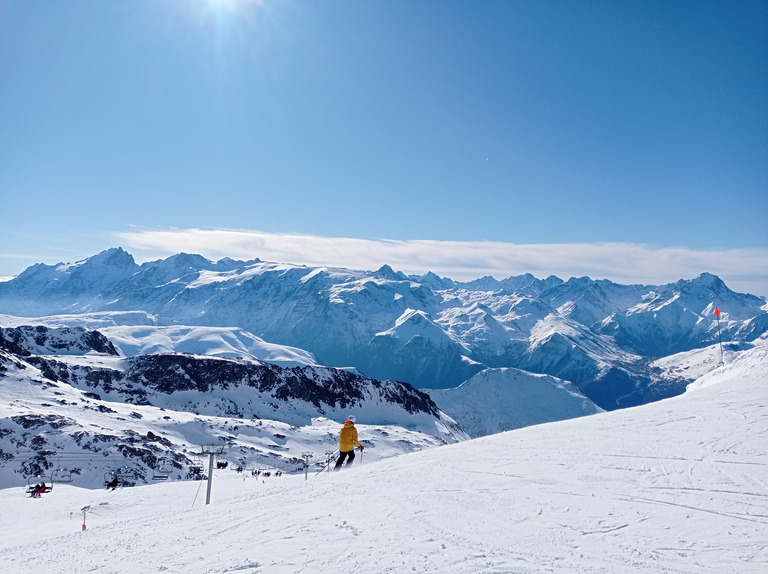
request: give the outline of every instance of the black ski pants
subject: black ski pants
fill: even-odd
[[[338,459],[335,465],[335,470],[338,470],[343,464],[345,459],[347,459],[347,466],[351,465],[355,457],[354,449],[350,451],[341,451]]]

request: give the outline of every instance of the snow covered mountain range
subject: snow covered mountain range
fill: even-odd
[[[410,277],[384,266],[374,272],[226,259],[214,262],[197,255],[182,254],[140,265],[125,251],[116,247],[74,264],[34,265],[12,280],[0,284],[0,313],[26,317],[112,312],[113,327],[124,329],[112,341],[127,355],[154,349],[193,350],[194,345],[182,346],[196,327],[216,327],[236,330],[212,334],[219,349],[228,345],[231,353],[267,360],[269,344],[278,357],[293,364],[316,364],[353,369],[369,378],[404,381],[423,389],[452,389],[487,368],[514,368],[567,380],[603,410],[629,406],[679,394],[692,379],[683,373],[661,369],[654,362],[661,358],[710,346],[719,342],[749,342],[768,330],[768,307],[764,298],[732,292],[718,277],[708,274],[662,286],[623,285],[584,277],[564,281],[556,277],[538,279],[529,274],[500,280],[487,277],[463,284],[433,274]],[[166,327],[142,338],[136,320],[145,326]],[[719,323],[713,311],[721,309]]]

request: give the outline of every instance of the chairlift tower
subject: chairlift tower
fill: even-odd
[[[305,476],[305,480],[309,479],[308,478],[308,470],[310,461],[313,457],[313,453],[311,452],[302,452],[302,457],[304,461]]]
[[[214,459],[216,455],[225,453],[226,445],[201,445],[201,455],[209,454],[209,468],[206,501],[207,506],[210,502],[214,464]]]

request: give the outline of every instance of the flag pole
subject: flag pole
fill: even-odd
[[[720,330],[719,323],[719,319],[721,312],[719,308],[716,308],[714,312],[716,317],[717,323],[718,338],[721,354],[721,364],[724,365],[724,355],[723,350]]]

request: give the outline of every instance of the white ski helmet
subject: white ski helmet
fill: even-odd
[[[349,415],[347,418],[347,420],[353,423],[357,420],[356,419],[354,415]]]

